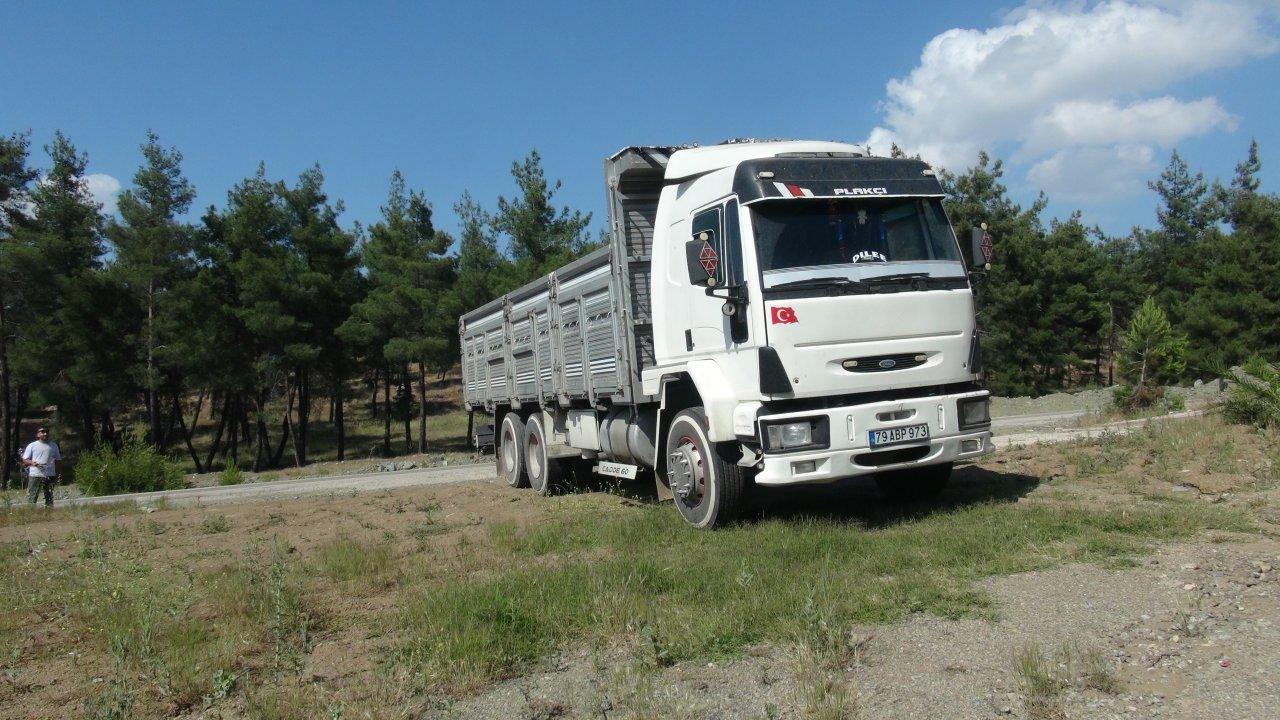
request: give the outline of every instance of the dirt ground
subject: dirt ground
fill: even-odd
[[[1088,479],[1105,471],[1186,479],[1161,490],[1192,496],[1197,502],[1232,505],[1258,518],[1258,532],[1211,531],[1113,564],[1067,564],[978,582],[994,601],[990,616],[948,620],[916,613],[901,623],[855,627],[854,652],[839,673],[854,703],[844,718],[1280,718],[1280,500],[1273,485],[1260,485],[1251,467],[1274,462],[1252,446],[1236,449],[1234,472],[1225,472],[1210,457],[1163,469],[1159,455],[1134,451],[1115,461],[1106,443],[1007,450],[958,475],[962,490],[996,471],[1028,478],[1027,495],[1016,502],[1068,492],[1105,506],[1118,502],[1122,489]],[[794,657],[787,647],[766,643],[721,663],[680,663],[648,673],[632,672],[633,653],[625,646],[571,648],[545,660],[535,671],[458,697],[415,702],[413,715],[368,711],[404,703],[404,696],[388,695],[378,667],[397,595],[379,587],[355,591],[339,588],[315,598],[316,628],[299,682],[324,694],[342,689],[349,714],[330,712],[329,717],[534,718],[579,717],[802,718]],[[193,577],[215,572],[251,548],[273,545],[304,559],[340,538],[424,554],[424,562],[399,572],[432,572],[432,560],[444,563],[482,549],[494,524],[536,525],[555,503],[495,482],[477,483],[181,509],[104,508],[58,511],[33,523],[28,515],[8,518],[0,529],[0,544],[23,549],[19,563],[44,555],[85,558],[89,527],[135,546],[146,564],[179,566]],[[13,628],[15,643],[0,679],[0,718],[84,717],[84,699],[100,691],[112,671],[100,648],[51,607],[39,611],[34,627]],[[1052,653],[1066,646],[1100,653],[1115,673],[1114,687],[1063,686],[1049,707],[1034,707],[1013,660],[1019,653]],[[777,513],[805,515],[836,502],[855,505],[875,495],[869,482],[853,482],[780,496]],[[165,714],[193,718],[272,717],[236,695],[222,701],[170,708]],[[587,500],[602,507],[643,501],[598,492]],[[1124,493],[1153,491],[1130,485]]]

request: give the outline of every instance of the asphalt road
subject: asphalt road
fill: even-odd
[[[126,502],[149,505],[162,501],[170,505],[206,505],[292,498],[308,495],[353,493],[386,490],[408,487],[459,483],[493,479],[495,475],[493,462],[485,462],[390,472],[381,472],[288,479],[231,486],[215,486],[166,491],[68,499],[57,501],[56,505],[63,506]],[[993,419],[994,440],[997,448],[1048,442],[1061,442],[1098,436],[1107,433],[1125,433],[1148,422],[1146,418],[1081,428],[1061,427],[1071,424],[1085,413],[1078,411],[1002,417]],[[1187,411],[1153,419],[1159,421],[1197,416],[1204,411]],[[1010,432],[1020,428],[1054,426],[1058,428]]]

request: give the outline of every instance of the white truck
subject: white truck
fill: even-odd
[[[893,497],[940,492],[956,463],[992,452],[988,393],[981,385],[973,287],[965,260],[941,203],[943,192],[933,170],[922,161],[865,156],[856,145],[815,141],[732,142],[706,147],[627,147],[605,161],[610,237],[608,245],[459,318],[465,406],[492,417],[498,471],[511,486],[552,493],[567,472],[591,472],[631,479],[652,471],[658,489],[693,527],[711,528],[734,518],[750,485],[777,486],[870,475]],[[986,260],[974,238],[973,258]]]

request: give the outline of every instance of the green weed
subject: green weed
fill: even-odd
[[[385,544],[375,544],[365,545],[345,537],[320,547],[316,554],[316,562],[321,575],[341,583],[368,588],[383,588],[393,584],[398,570],[398,560],[390,546]]]
[[[208,534],[215,534],[227,532],[231,526],[227,516],[218,514],[220,515],[208,515],[203,518],[200,525],[201,532]]]
[[[244,473],[239,468],[234,458],[230,458],[223,469],[218,476],[218,484],[221,486],[229,486],[242,484],[245,479]]]

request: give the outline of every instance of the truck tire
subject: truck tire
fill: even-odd
[[[524,445],[526,426],[519,416],[513,412],[509,412],[503,416],[495,454],[498,474],[505,479],[508,485],[514,488],[528,487],[529,483],[526,475]]]
[[[692,408],[679,412],[670,423],[666,441],[667,476],[677,510],[690,525],[702,529],[709,529],[730,522],[741,508],[747,482],[742,468],[731,462],[726,461],[707,435],[708,423],[702,408]]]
[[[880,473],[875,476],[876,483],[883,494],[893,501],[902,502],[935,497],[940,494],[949,482],[953,468],[952,462],[935,465]]]
[[[534,412],[526,425],[524,445],[524,463],[529,484],[538,494],[546,496],[558,491],[561,487],[564,474],[564,461],[559,458],[549,457],[546,432],[543,427],[542,415]]]

